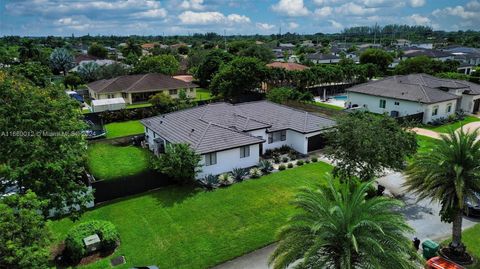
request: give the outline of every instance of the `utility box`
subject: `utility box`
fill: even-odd
[[[423,253],[423,257],[428,260],[429,259],[433,257],[437,256],[437,252],[439,249],[439,244],[431,240],[427,239],[428,240],[423,241],[422,245]]]
[[[93,235],[86,237],[83,239],[87,253],[91,253],[94,252],[100,248],[100,246],[101,242],[99,237],[97,234],[93,234]]]

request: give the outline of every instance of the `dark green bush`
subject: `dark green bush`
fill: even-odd
[[[304,163],[304,161],[302,160],[298,160],[296,163],[297,166],[302,166]]]
[[[289,161],[288,157],[283,157],[282,159],[282,163],[283,162],[285,163]]]
[[[279,165],[278,170],[282,171],[286,169],[286,166],[284,164],[280,164],[282,165]]]
[[[306,164],[310,163],[310,159],[305,159],[305,164]]]
[[[92,221],[84,222],[79,224],[75,226],[69,231],[65,240],[65,254],[71,261],[76,262],[83,258],[87,254],[86,251],[83,240],[86,237],[95,234],[99,236],[101,242],[100,247],[100,251],[105,251],[114,250],[117,246],[120,240],[118,232],[115,226],[111,222],[105,221],[94,220]]]
[[[289,168],[293,168],[293,164],[292,163],[288,163],[287,167]]]
[[[315,156],[314,155],[311,159],[312,162],[317,162],[318,160],[319,159]]]

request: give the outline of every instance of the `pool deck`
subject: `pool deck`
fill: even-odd
[[[323,103],[332,105],[344,108],[345,107],[345,103],[346,99],[336,99],[335,96],[331,96],[328,101],[321,101],[322,99],[321,97],[317,96],[315,97],[314,98],[315,102]]]

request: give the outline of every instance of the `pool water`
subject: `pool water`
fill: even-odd
[[[339,100],[347,100],[347,96],[345,95],[336,95],[338,96],[333,96],[334,99]]]

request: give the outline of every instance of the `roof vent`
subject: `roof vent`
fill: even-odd
[[[162,121],[158,122],[161,124],[164,122]]]
[[[193,133],[195,131],[192,127],[191,132]]]

